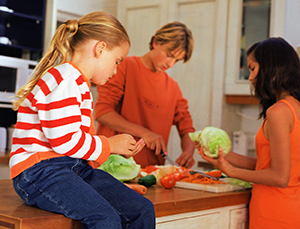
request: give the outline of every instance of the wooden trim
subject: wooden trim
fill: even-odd
[[[8,164],[9,162],[9,156],[8,155],[6,156],[0,156],[0,163],[3,164]]]
[[[5,228],[10,229],[15,229],[15,224],[12,224],[8,222],[2,221],[0,219],[0,227],[3,228],[1,227]]]
[[[156,213],[156,217],[160,217],[179,214],[192,212],[224,207],[243,204],[248,204],[250,200],[250,191],[249,190],[245,191],[225,193],[217,195],[214,193],[210,196],[203,198],[199,197],[199,198],[188,199],[175,201],[168,201],[164,202],[154,203],[155,213]],[[202,191],[188,190],[193,191],[200,193]],[[189,195],[189,191],[185,194]]]
[[[259,104],[259,101],[254,96],[242,95],[226,95],[226,103],[233,104]]]

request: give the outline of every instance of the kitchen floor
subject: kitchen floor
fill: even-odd
[[[1,164],[0,162],[0,179],[9,179],[10,174],[10,170],[8,164]]]

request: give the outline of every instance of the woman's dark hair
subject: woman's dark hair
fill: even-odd
[[[262,109],[259,118],[266,117],[266,110],[276,102],[276,97],[280,95],[284,91],[288,92],[300,102],[300,64],[298,55],[292,46],[282,38],[270,38],[254,44],[247,50],[247,57],[253,52],[253,56],[259,65],[259,70],[254,82],[255,88],[255,97],[259,99]]]

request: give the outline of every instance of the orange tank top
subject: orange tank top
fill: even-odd
[[[300,120],[298,120],[293,107],[285,100],[281,100],[277,102],[283,102],[289,106],[293,114],[294,120],[294,126],[292,132],[290,133],[291,155],[291,175],[287,188],[279,188],[267,185],[253,184],[252,194],[249,207],[250,215],[250,229],[300,229]],[[270,142],[264,135],[263,130],[263,126],[266,120],[265,118],[256,136],[256,149],[257,159],[256,170],[260,170],[269,168],[271,163],[270,152]]]

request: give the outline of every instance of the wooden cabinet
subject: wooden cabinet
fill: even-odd
[[[1,47],[0,55],[9,55],[17,57],[22,57],[22,50],[28,50],[31,52],[35,52],[39,54],[43,51],[44,29],[45,20],[46,0],[0,0],[0,37],[4,37],[8,39],[8,42],[4,42],[0,43]]]
[[[172,228],[176,229],[183,228],[196,229],[200,228],[211,229],[247,229],[249,224],[248,219],[248,205],[244,204],[243,205],[239,205],[219,208],[207,210],[174,215],[162,217],[158,217],[156,221],[157,221],[156,226],[157,229],[167,229]]]
[[[286,39],[296,48],[296,45],[300,44],[300,39],[296,31],[299,31],[299,14],[296,9],[300,7],[300,2],[296,0],[270,0],[270,7],[269,16],[270,18],[269,31],[262,31],[264,27],[260,26],[267,21],[260,19],[262,12],[260,12],[261,7],[257,11],[256,6],[266,5],[268,1],[248,1],[248,4],[252,4],[252,9],[249,10],[248,15],[254,19],[249,18],[249,23],[245,25],[249,27],[248,32],[250,36],[242,38],[242,29],[245,29],[242,24],[243,18],[243,8],[245,4],[243,0],[231,0],[229,4],[229,8],[227,36],[226,65],[225,88],[225,95],[250,95],[250,83],[246,80],[240,79],[240,75],[241,71],[246,71],[246,65],[242,69],[240,64],[241,60],[241,50],[245,51],[254,43],[263,40],[260,36],[251,36],[251,34],[260,31],[260,33],[266,33],[264,37],[282,37]],[[244,56],[243,62],[246,63],[246,56]]]
[[[201,129],[208,125],[221,126],[221,120],[223,91],[226,39],[227,16],[228,0],[213,0],[209,1],[197,0],[192,0],[188,1],[182,0],[165,1],[155,0],[125,0],[118,0],[118,18],[127,30],[131,40],[131,46],[129,54],[139,56],[143,55],[149,51],[149,43],[151,38],[160,27],[169,22],[178,21],[185,23],[192,31],[195,43],[194,47],[194,51],[190,60],[183,65],[182,60],[166,72],[177,81],[183,93],[183,95],[189,102],[189,106],[191,114],[194,120],[194,125],[196,129]],[[175,146],[168,151],[175,151],[181,147]],[[175,140],[170,140],[170,142],[175,142]]]
[[[182,60],[166,72],[177,81],[182,91],[183,95],[189,102],[189,109],[193,119],[194,127],[198,130],[202,129],[207,126],[212,126],[221,127],[222,119],[223,86],[225,73],[226,34],[228,11],[223,9],[228,9],[228,0],[213,0],[209,1],[197,0],[174,0],[170,1],[150,0],[118,0],[118,18],[127,30],[131,40],[131,46],[129,55],[141,56],[149,50],[149,43],[151,38],[160,27],[169,22],[178,21],[185,23],[192,31],[195,43],[194,51],[190,60],[183,65]],[[181,149],[178,134],[175,127],[173,127],[169,138],[168,151],[171,157],[176,158],[181,154]],[[200,156],[195,154],[195,160],[201,160]]]
[[[230,210],[229,220],[229,228],[232,229],[245,229],[249,228],[249,216],[248,207],[240,206],[239,208],[235,208]]]

